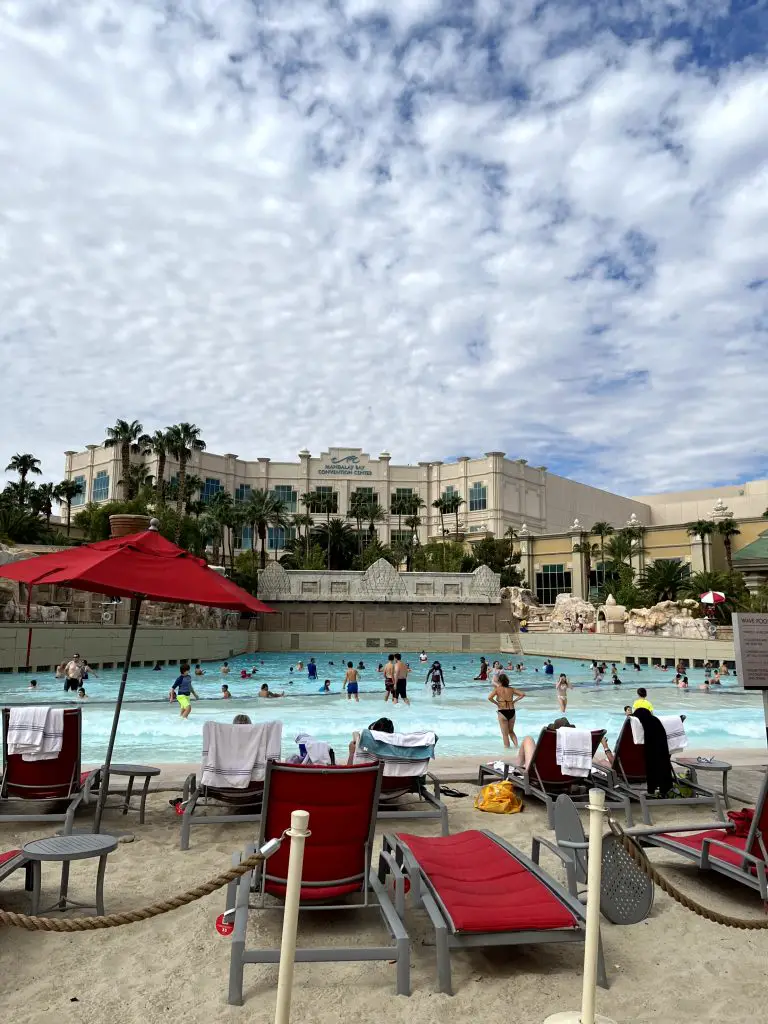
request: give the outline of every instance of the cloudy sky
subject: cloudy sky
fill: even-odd
[[[140,419],[148,430],[184,419],[198,423],[212,451],[293,458],[298,450],[350,444],[406,462],[496,449],[627,494],[767,476],[768,302],[768,6],[765,0],[189,0],[4,0],[0,13],[0,461],[25,450],[42,458],[47,478],[61,478],[64,450],[99,441],[116,417]]]

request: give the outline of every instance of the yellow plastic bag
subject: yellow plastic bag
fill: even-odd
[[[523,808],[523,801],[517,794],[511,782],[507,780],[486,785],[480,792],[475,800],[474,806],[478,810],[491,813],[506,814],[519,813]]]

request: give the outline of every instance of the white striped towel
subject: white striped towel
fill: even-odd
[[[203,785],[221,788],[245,789],[252,781],[262,781],[265,777],[267,759],[279,758],[281,753],[282,722],[269,722],[252,725],[239,725],[206,721],[203,725],[203,743],[201,781]]]
[[[563,774],[575,777],[588,777],[591,771],[592,759],[591,731],[566,727],[556,729],[556,760]]]
[[[685,749],[688,745],[688,739],[685,731],[684,724],[680,716],[665,716],[659,718],[667,734],[668,745],[670,753],[678,752]]]
[[[48,707],[29,707],[25,708],[12,708],[10,713],[7,746],[8,754],[20,754],[25,761],[52,760],[57,758],[61,752],[63,736],[63,709],[56,709]]]
[[[434,757],[434,745],[437,741],[437,736],[432,732],[425,732],[408,734],[392,733],[364,730],[362,734],[354,733],[355,749],[354,764],[370,762],[372,758],[382,760],[384,764],[384,776],[388,778],[397,777],[420,777],[428,771],[430,759]]]

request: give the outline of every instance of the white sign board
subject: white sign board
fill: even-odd
[[[739,682],[747,689],[757,689],[768,690],[768,614],[760,613],[739,613],[733,616],[735,658]]]

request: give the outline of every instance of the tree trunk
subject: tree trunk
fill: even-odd
[[[707,571],[706,556],[706,545],[705,547],[706,538],[704,534],[700,534],[699,537],[701,542],[702,550],[702,557],[703,571],[706,572]]]
[[[123,442],[121,448],[122,470],[123,483],[122,484],[122,494],[124,502],[130,500],[132,496],[130,480],[130,447],[128,442]]]
[[[158,479],[157,483],[158,493],[158,500],[161,505],[165,505],[165,476],[166,456],[165,452],[160,452],[158,456]]]
[[[733,572],[732,559],[732,551],[731,538],[726,535],[723,538],[727,565],[729,572]]]
[[[265,569],[266,565],[266,539],[267,533],[266,526],[260,524],[259,528],[260,550],[260,569]]]
[[[254,522],[249,523],[250,533],[251,560],[252,568],[252,574],[255,575],[256,571],[255,544],[254,542],[256,530],[256,526]]]
[[[331,566],[331,549],[330,526],[331,505],[329,501],[327,508],[327,567],[330,572]]]
[[[456,537],[457,543],[459,538],[459,508],[457,507],[455,511],[456,527]]]
[[[71,524],[71,500],[67,502],[66,530],[66,533],[68,537],[70,536]]]
[[[174,540],[178,546],[181,534],[181,523],[184,499],[184,495],[186,487],[186,459],[182,454],[179,459],[178,492],[176,502],[176,511],[178,519]]]

